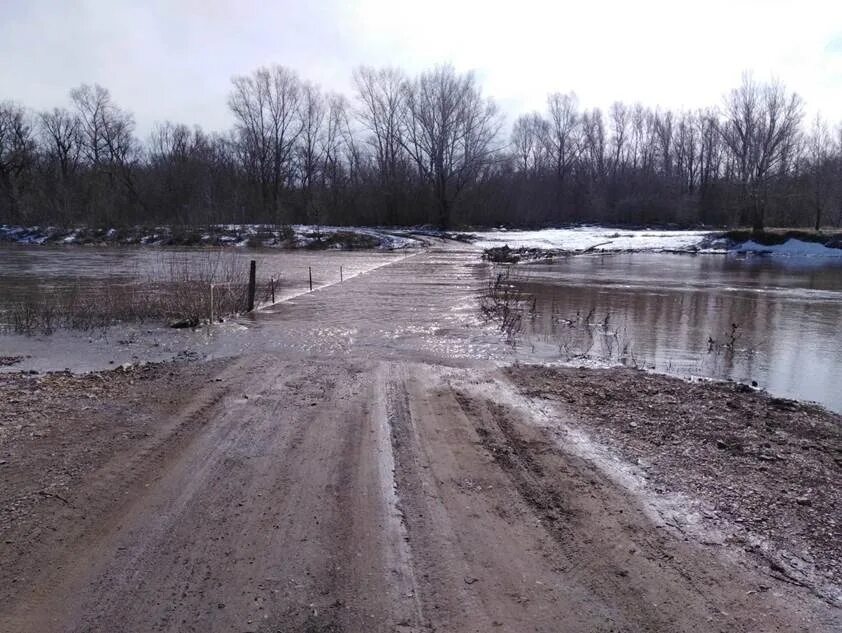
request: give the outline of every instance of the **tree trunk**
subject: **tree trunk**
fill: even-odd
[[[450,225],[450,205],[447,196],[447,190],[446,181],[443,175],[439,175],[436,190],[436,195],[438,203],[439,219],[438,217],[439,228],[442,230],[447,230]]]
[[[450,211],[448,202],[445,196],[441,196],[439,202],[439,228],[442,230],[447,230],[450,225]]]
[[[754,201],[753,226],[753,231],[756,233],[761,233],[764,231],[765,221],[765,204],[757,199],[756,195]]]

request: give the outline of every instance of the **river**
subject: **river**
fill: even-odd
[[[551,263],[519,264],[510,276],[525,295],[533,301],[523,319],[518,343],[528,356],[569,359],[578,355],[616,361],[673,374],[753,382],[773,393],[792,398],[816,401],[836,411],[842,410],[842,263],[836,258],[739,257],[731,255],[697,255],[654,253],[618,253],[561,258]]]

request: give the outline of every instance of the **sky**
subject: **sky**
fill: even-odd
[[[0,0],[0,100],[13,100],[37,111],[68,104],[68,90],[82,83],[98,83],[109,89],[116,103],[134,113],[140,133],[148,132],[156,121],[171,120],[223,131],[234,123],[226,104],[232,76],[247,74],[262,65],[283,64],[325,89],[352,94],[351,74],[356,65],[399,66],[411,74],[448,61],[460,71],[474,70],[486,94],[497,100],[510,123],[520,113],[544,109],[548,93],[575,91],[583,107],[609,107],[614,100],[683,110],[720,104],[724,93],[738,84],[743,71],[752,71],[758,79],[777,78],[805,99],[810,117],[818,113],[833,122],[842,121],[842,0],[709,0],[691,3],[680,0],[513,2],[461,0],[312,0],[299,2],[262,0]]]

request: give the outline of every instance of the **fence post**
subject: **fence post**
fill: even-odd
[[[309,289],[311,293],[313,289],[312,274],[312,268],[308,266],[309,284]]]
[[[210,324],[213,324],[214,320],[214,284],[210,283]]]
[[[256,261],[251,259],[250,266],[248,292],[248,312],[253,311],[255,302],[256,282]]]
[[[271,298],[273,305],[275,302],[275,282],[274,277],[271,277]]]
[[[343,268],[341,264],[340,267],[340,282],[342,282],[344,281],[343,274]]]

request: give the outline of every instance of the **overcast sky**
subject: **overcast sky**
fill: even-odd
[[[350,93],[351,70],[358,65],[398,65],[411,73],[448,60],[459,70],[475,70],[486,92],[499,102],[510,121],[521,112],[543,108],[548,92],[575,90],[584,106],[608,106],[616,100],[673,108],[690,108],[719,104],[723,93],[738,83],[743,70],[752,69],[759,78],[778,77],[805,98],[812,113],[819,111],[833,122],[842,120],[842,0],[712,0],[690,3],[673,0],[542,2],[535,1],[391,0],[273,2],[250,0],[152,0],[133,2],[117,0],[0,0],[0,100],[11,99],[37,110],[66,104],[68,90],[84,81],[108,87],[118,104],[134,112],[141,134],[149,130],[153,122],[167,119],[219,130],[233,124],[226,103],[231,77],[270,63],[284,64],[325,88]]]

